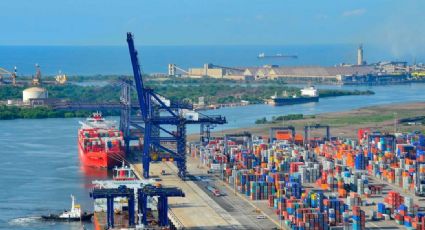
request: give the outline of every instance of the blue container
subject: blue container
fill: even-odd
[[[399,211],[407,211],[407,207],[403,204],[401,204],[398,208]]]
[[[294,213],[294,209],[293,208],[289,208],[288,206],[287,210],[288,214],[293,214]]]
[[[378,212],[383,213],[385,212],[385,204],[381,203],[379,203],[377,204],[378,210]]]

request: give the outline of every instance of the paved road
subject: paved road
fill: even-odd
[[[223,185],[214,178],[208,177],[209,181],[201,180],[197,180],[195,183],[205,192],[216,202],[224,209],[243,225],[244,229],[272,229],[277,227],[271,220],[267,219],[257,219],[257,216],[261,216],[261,213],[257,213],[255,209],[252,205],[245,201],[241,199],[236,195],[230,189]],[[209,185],[213,186],[221,191],[220,192],[224,195],[218,197],[214,196],[206,187]],[[206,176],[202,178],[207,178]]]

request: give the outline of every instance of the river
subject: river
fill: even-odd
[[[36,217],[53,211],[58,212],[70,206],[70,194],[74,194],[85,209],[91,209],[92,201],[89,196],[90,182],[93,178],[106,178],[106,172],[93,170],[87,171],[80,167],[77,151],[77,130],[79,126],[77,118],[63,119],[13,120],[0,121],[0,180],[1,184],[0,197],[0,229],[81,229],[80,224],[42,222]],[[375,91],[376,95],[354,96],[348,96],[320,99],[321,102],[279,107],[275,107],[267,105],[253,105],[242,107],[224,108],[203,112],[207,114],[220,114],[226,116],[228,124],[215,128],[216,131],[225,129],[247,127],[253,126],[256,119],[294,113],[313,114],[351,110],[367,106],[382,105],[396,103],[425,101],[425,84],[409,84],[405,85],[381,86],[319,86],[319,88],[357,89],[362,90],[369,89]],[[188,133],[198,132],[199,126],[189,126]]]
[[[248,127],[254,125],[255,120],[265,117],[270,120],[271,116],[277,116],[289,114],[304,114],[308,115],[321,113],[345,111],[368,106],[382,105],[398,103],[425,101],[425,84],[416,84],[395,85],[375,86],[340,86],[320,85],[316,88],[323,89],[362,90],[371,90],[376,93],[373,95],[348,96],[321,98],[319,102],[285,106],[272,106],[264,104],[253,105],[241,107],[228,107],[217,110],[213,110],[202,112],[206,114],[220,114],[226,116],[228,124],[216,128],[215,130],[218,131],[225,129],[230,129],[244,127]],[[293,85],[299,87],[304,87],[300,85]]]

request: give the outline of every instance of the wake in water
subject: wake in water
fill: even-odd
[[[39,216],[31,216],[29,217],[23,217],[11,219],[9,222],[10,225],[21,226],[27,226],[31,224],[39,222],[42,218]]]
[[[29,216],[27,217],[23,217],[11,219],[8,223],[9,226],[8,229],[32,229],[30,230],[39,229],[67,229],[84,230],[91,229],[90,225],[87,226],[79,222],[60,222],[60,223],[52,221],[43,221],[43,219],[39,216]],[[2,227],[0,223],[0,225],[0,230]]]

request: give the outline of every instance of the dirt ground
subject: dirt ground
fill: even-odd
[[[395,104],[380,106],[366,107],[350,111],[320,114],[300,120],[290,121],[286,121],[281,123],[257,125],[253,123],[252,127],[247,128],[233,129],[218,132],[218,133],[213,132],[211,136],[222,136],[223,134],[234,133],[238,133],[246,131],[258,136],[269,137],[269,128],[272,127],[286,126],[291,125],[295,127],[297,133],[303,133],[304,125],[325,124],[330,125],[331,129],[331,136],[356,138],[358,128],[369,128],[373,131],[392,132],[395,130],[398,132],[409,132],[417,130],[425,132],[425,126],[420,124],[413,125],[401,124],[394,122],[401,118],[421,116],[425,116],[425,102],[417,102],[419,103],[399,104]],[[312,136],[322,136],[325,130],[311,130]],[[199,135],[192,135],[188,136],[188,141],[195,141],[199,140]]]

